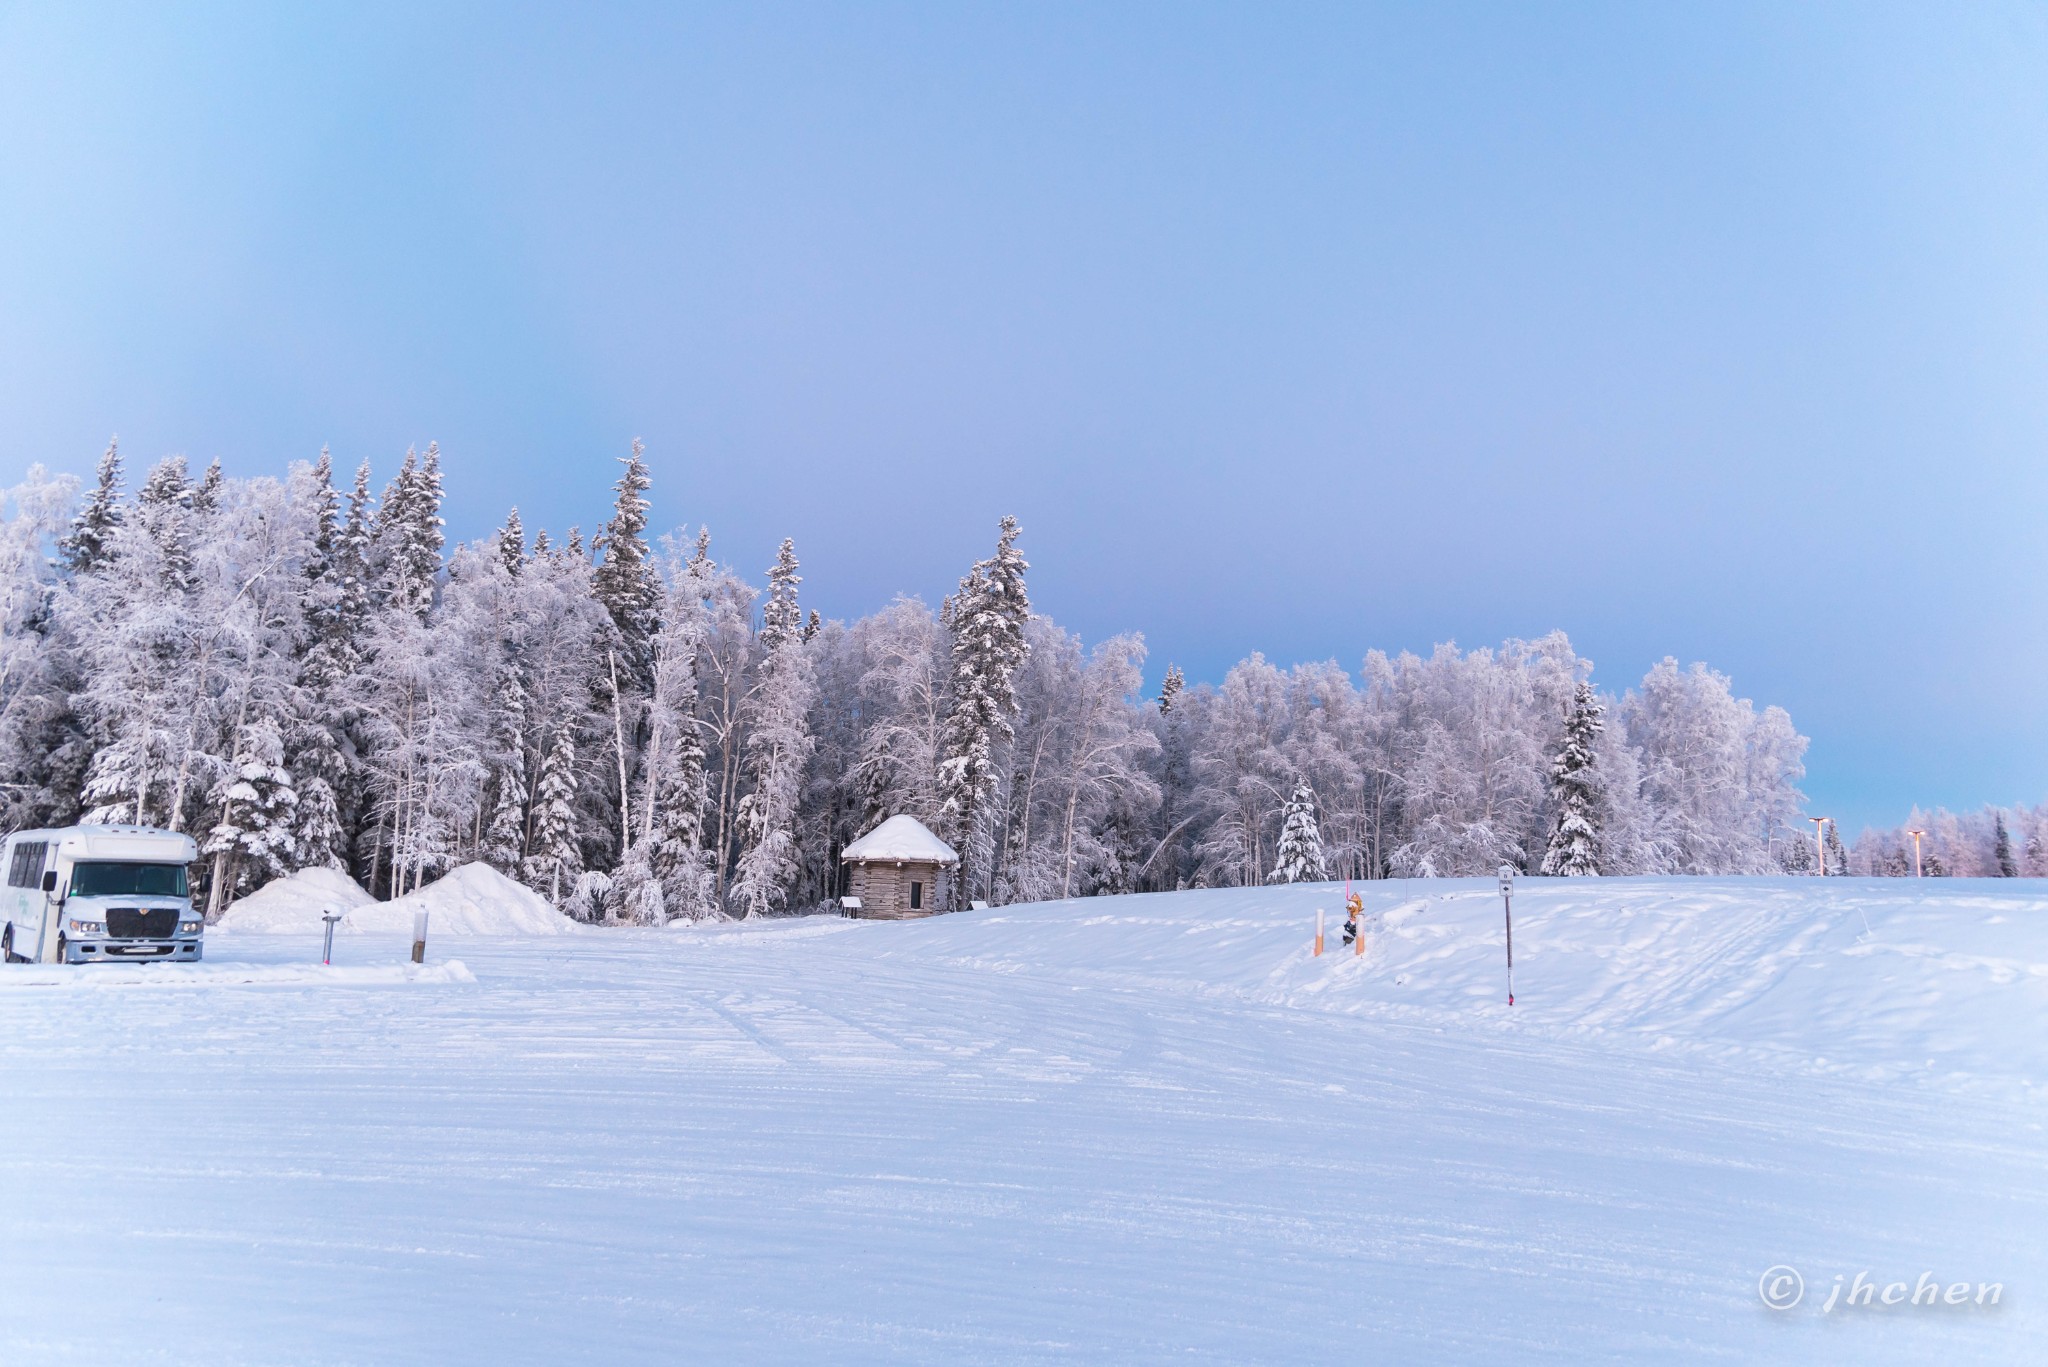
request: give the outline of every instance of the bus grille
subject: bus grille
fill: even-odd
[[[115,938],[134,939],[163,939],[173,937],[179,917],[177,909],[117,909],[108,909],[106,916],[106,924],[109,935]]]

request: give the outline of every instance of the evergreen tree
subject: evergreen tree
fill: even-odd
[[[165,591],[183,593],[191,589],[194,566],[191,539],[192,488],[183,456],[172,456],[155,464],[137,495],[136,519],[159,551],[160,561],[158,572]]]
[[[699,553],[683,566],[673,567],[661,627],[655,639],[647,769],[648,791],[642,841],[650,874],[661,884],[663,913],[669,917],[695,921],[717,914],[716,879],[704,838],[707,799],[706,750],[699,716],[698,656],[705,638],[704,601],[709,564],[707,543],[699,541]]]
[[[503,671],[492,715],[493,747],[499,761],[493,780],[494,802],[483,851],[484,861],[509,876],[516,876],[523,854],[527,776],[522,739],[525,727],[525,693],[516,670],[508,668]]]
[[[191,498],[191,506],[196,513],[210,514],[218,508],[225,479],[219,459],[215,458],[208,465],[199,483],[194,487]]]
[[[1025,626],[1031,616],[1024,578],[1028,565],[1015,545],[1020,530],[1014,517],[1002,518],[996,554],[972,568],[947,606],[944,622],[952,634],[950,706],[942,734],[939,770],[941,820],[962,858],[953,893],[956,902],[975,896],[991,884],[994,845],[993,819],[1002,776],[1002,749],[1013,736],[1017,708],[1014,675],[1026,656]]]
[[[79,794],[87,822],[158,823],[181,830],[183,797],[177,781],[195,731],[192,709],[206,701],[182,676],[189,661],[194,574],[189,516],[190,487],[182,457],[171,457],[153,467],[137,497],[133,514],[114,529],[103,565],[83,580],[69,606],[69,634],[76,643],[80,684],[74,703],[86,719],[94,750]]]
[[[297,793],[290,773],[283,763],[283,738],[266,722],[246,727],[231,771],[221,780],[212,796],[222,812],[202,849],[214,857],[207,919],[217,919],[228,899],[302,867],[293,830]]]
[[[393,606],[407,610],[423,623],[430,613],[444,545],[444,521],[440,514],[442,490],[438,444],[430,442],[423,462],[409,449],[398,474],[387,487],[377,513],[371,569],[375,577],[371,599],[376,606]]]
[[[558,906],[567,891],[572,891],[581,868],[575,820],[576,781],[574,740],[569,727],[561,727],[544,759],[534,803],[531,847],[522,869],[522,881]]]
[[[1185,686],[1183,675],[1176,664],[1169,664],[1162,686],[1162,690],[1158,702],[1159,712],[1163,715],[1171,714]]]
[[[612,875],[606,901],[612,917],[618,921],[631,925],[658,926],[667,924],[669,917],[666,907],[664,885],[652,870],[649,851],[642,841],[631,848]]]
[[[96,485],[84,508],[80,510],[67,533],[58,542],[59,560],[71,574],[81,576],[97,573],[112,554],[111,540],[122,519],[121,494],[121,465],[117,441],[111,441],[99,461]]]
[[[1555,810],[1554,825],[1539,872],[1547,876],[1596,876],[1600,871],[1597,852],[1600,844],[1599,817],[1601,789],[1596,762],[1596,740],[1603,728],[1603,708],[1597,703],[1590,682],[1578,683],[1567,719],[1563,743],[1551,766],[1551,795]]]
[[[660,587],[650,563],[647,540],[649,475],[642,457],[645,446],[636,439],[617,485],[614,513],[594,543],[604,556],[593,577],[593,593],[608,611],[616,632],[621,665],[634,691],[645,692],[651,668],[651,641],[659,625]]]
[[[1322,840],[1316,816],[1313,792],[1306,782],[1301,782],[1285,805],[1276,866],[1269,876],[1268,882],[1283,884],[1318,881],[1326,881],[1329,877]]]
[[[509,575],[516,577],[525,563],[526,557],[525,535],[517,506],[510,510],[505,525],[497,534],[497,547],[501,562]]]
[[[1823,841],[1825,856],[1824,874],[1831,876],[1846,876],[1850,873],[1848,851],[1840,836],[1838,824],[1831,820],[1826,825]]]
[[[285,762],[296,781],[297,799],[292,806],[292,835],[298,867],[345,868],[350,844],[343,814],[352,779],[343,743],[347,718],[340,700],[343,685],[360,663],[355,640],[361,625],[361,586],[354,574],[347,529],[340,522],[340,497],[333,484],[331,455],[324,447],[315,465],[293,484],[313,525],[302,570],[304,586],[296,703],[286,739]]]
[[[1994,843],[1994,858],[1999,877],[2017,877],[2019,873],[2004,812],[2000,811],[1995,814]]]
[[[796,842],[796,819],[805,764],[814,748],[806,719],[813,697],[813,676],[802,638],[802,615],[797,601],[798,567],[791,540],[785,539],[769,575],[770,587],[761,636],[763,655],[759,677],[748,709],[750,724],[745,745],[746,770],[753,787],[740,802],[738,824],[742,850],[731,895],[745,917],[783,909],[802,865]]]

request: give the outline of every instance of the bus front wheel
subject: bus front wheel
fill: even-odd
[[[13,946],[13,927],[10,922],[0,933],[0,963],[13,963],[16,958]]]
[[[67,963],[67,938],[60,932],[56,942],[56,955],[55,962],[59,964]]]

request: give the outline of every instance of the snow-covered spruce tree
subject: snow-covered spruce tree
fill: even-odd
[[[666,925],[670,919],[662,882],[653,872],[649,847],[644,842],[635,844],[612,873],[606,904],[610,918],[621,923],[646,926]]]
[[[570,727],[560,727],[543,761],[532,816],[531,848],[522,868],[522,881],[558,906],[573,888],[581,868],[575,825],[575,802],[577,783],[574,739]]]
[[[1597,739],[1603,728],[1603,709],[1596,700],[1590,682],[1578,683],[1567,719],[1562,743],[1551,767],[1551,795],[1555,810],[1554,822],[1540,871],[1545,876],[1594,876],[1599,874],[1601,786],[1597,762]]]
[[[516,578],[526,561],[527,555],[525,534],[517,506],[509,511],[506,522],[497,534],[496,543],[500,561],[508,574]]]
[[[1321,836],[1316,817],[1314,793],[1305,782],[1298,785],[1285,807],[1276,865],[1269,877],[1268,882],[1286,884],[1327,880],[1329,876]]]
[[[652,643],[652,690],[649,701],[641,835],[636,844],[652,877],[660,884],[662,915],[694,921],[718,914],[715,885],[703,839],[706,798],[705,749],[697,715],[699,692],[697,662],[705,631],[700,558],[685,563],[672,542],[668,554],[668,581],[659,629]],[[644,911],[650,904],[645,895],[629,887],[629,894]]]
[[[812,669],[802,641],[802,615],[796,598],[800,578],[792,541],[785,539],[769,575],[770,585],[761,635],[762,660],[747,710],[746,771],[751,787],[739,804],[738,825],[742,849],[732,888],[731,899],[744,918],[784,909],[800,868],[795,827],[805,765],[813,747],[806,720],[813,694]]]
[[[211,461],[192,491],[191,506],[195,512],[203,515],[213,513],[218,508],[225,481],[224,474],[218,457]]]
[[[462,666],[460,642],[431,623],[444,543],[438,447],[430,443],[424,463],[410,453],[379,507],[372,539],[370,612],[363,638],[363,660],[350,685],[361,745],[367,831],[358,837],[358,858],[368,846],[366,885],[378,891],[380,866],[387,871],[390,896],[404,895],[453,863],[464,832],[471,829],[472,800],[481,777],[472,728],[488,701],[475,695],[489,683]]]
[[[632,692],[643,693],[650,687],[652,639],[659,626],[661,587],[651,564],[647,538],[649,473],[643,460],[644,444],[635,438],[630,457],[620,458],[625,469],[617,483],[614,513],[597,538],[593,548],[603,553],[592,580],[592,593],[605,608],[615,629],[621,669]]]
[[[995,803],[1001,786],[1005,744],[1012,739],[1017,706],[1013,679],[1026,654],[1025,626],[1031,616],[1024,575],[1029,566],[1015,545],[1020,530],[1014,517],[1002,518],[996,554],[972,567],[942,617],[951,634],[950,703],[941,742],[939,781],[944,825],[962,860],[952,891],[956,906],[990,888],[993,876]]]
[[[527,775],[524,750],[526,711],[525,693],[516,668],[503,668],[491,716],[491,748],[496,761],[491,779],[492,809],[481,852],[485,862],[506,875],[516,877],[523,857],[526,826]]]
[[[1826,859],[1824,872],[1830,876],[1846,876],[1850,873],[1849,852],[1840,836],[1838,824],[1831,820],[1827,824],[1823,841]]]
[[[364,605],[358,550],[352,549],[340,515],[340,497],[332,482],[331,455],[324,447],[313,467],[295,466],[291,487],[296,511],[312,523],[303,563],[302,629],[299,638],[296,696],[285,739],[285,765],[295,780],[297,799],[292,806],[291,831],[297,867],[346,868],[350,842],[343,811],[354,786],[344,743],[348,718],[340,700],[344,684],[360,662],[355,640],[361,628]]]
[[[180,825],[182,804],[169,798],[193,725],[188,709],[202,700],[181,686],[193,616],[188,484],[183,459],[173,457],[153,468],[132,511],[115,525],[101,569],[79,580],[62,609],[67,634],[76,644],[80,689],[72,702],[85,722],[94,751],[80,792],[85,821]]]
[[[440,515],[442,485],[438,444],[430,441],[423,461],[409,448],[400,470],[386,489],[377,511],[368,559],[373,608],[400,607],[424,622],[431,609],[445,543],[444,520]]]
[[[1999,877],[2018,877],[2019,872],[2004,812],[2002,810],[1995,813],[1993,861]]]
[[[122,518],[121,495],[121,464],[117,441],[111,441],[99,462],[94,490],[58,544],[59,559],[64,568],[74,576],[89,575],[99,570],[112,555],[111,539]]]
[[[1158,704],[1158,710],[1163,715],[1171,714],[1185,686],[1185,680],[1177,665],[1170,663],[1164,678]]]
[[[201,850],[213,857],[207,915],[216,920],[229,899],[301,867],[293,829],[293,812],[298,800],[292,776],[283,763],[284,743],[273,724],[263,720],[245,729],[232,769],[218,783],[212,796],[220,814]]]

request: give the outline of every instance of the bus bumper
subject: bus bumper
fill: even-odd
[[[68,941],[64,947],[63,962],[74,964],[102,962],[194,962],[203,958],[202,941],[197,937],[165,940],[121,940],[99,939]]]

